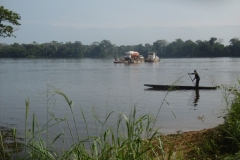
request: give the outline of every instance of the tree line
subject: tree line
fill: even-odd
[[[166,58],[175,58],[198,57],[240,57],[240,42],[239,38],[233,38],[229,41],[230,45],[224,46],[221,42],[221,38],[220,40],[214,37],[209,39],[204,41],[198,40],[194,42],[191,40],[184,41],[180,39],[176,39],[176,40],[170,43],[165,40],[158,40],[152,44],[148,43],[144,45],[141,44],[137,45],[125,45],[117,46],[113,44],[108,40],[104,40],[100,42],[95,42],[89,45],[84,45],[79,41],[73,42],[75,43],[69,42],[65,43],[54,41],[47,43],[39,44],[35,42],[31,44],[21,44],[15,43],[10,45],[4,44],[0,44],[0,58],[82,58],[86,57],[91,58],[116,57],[122,57],[126,51],[137,51],[146,58],[148,52],[155,52],[159,57]]]
[[[79,40],[73,43],[69,42],[65,43],[54,41],[47,43],[39,44],[34,41],[32,44],[21,44],[15,43],[10,45],[4,44],[0,44],[0,58],[64,58],[78,58],[89,57],[93,58],[100,57],[118,57],[123,56],[125,52],[130,51],[137,51],[146,58],[148,52],[154,52],[160,57],[172,57],[176,58],[187,57],[240,57],[240,42],[239,38],[234,38],[230,39],[230,45],[226,46],[220,43],[223,40],[213,37],[209,40],[204,41],[198,40],[195,43],[191,40],[184,41],[180,39],[176,39],[176,40],[170,43],[165,40],[158,40],[152,44],[147,43],[143,46],[142,44],[137,45],[117,46],[113,44],[108,40],[104,40],[100,42],[95,42],[90,45],[83,45]],[[14,29],[12,25],[17,26],[22,25],[18,22],[21,18],[20,15],[1,6],[0,7],[0,37],[16,37],[13,35]]]

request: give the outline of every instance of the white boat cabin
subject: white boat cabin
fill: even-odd
[[[158,57],[156,56],[155,52],[148,52],[148,56],[147,59],[149,60],[153,60]]]

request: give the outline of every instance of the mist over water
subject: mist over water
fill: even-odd
[[[178,85],[193,85],[188,73],[192,72],[196,69],[200,76],[200,86],[233,85],[237,84],[240,73],[239,67],[240,63],[240,58],[196,58],[186,59],[162,59],[157,63],[123,64],[114,64],[112,59],[0,59],[0,126],[10,127],[13,126],[19,131],[24,131],[25,105],[25,99],[30,99],[30,106],[29,115],[36,114],[40,126],[45,124],[50,117],[48,111],[52,112],[59,117],[67,117],[72,127],[74,126],[69,107],[63,97],[52,93],[55,89],[59,90],[67,95],[69,99],[74,102],[74,112],[77,122],[79,132],[84,135],[86,131],[81,112],[81,108],[85,115],[87,123],[92,135],[97,134],[96,127],[96,121],[94,120],[93,113],[97,115],[100,120],[104,120],[107,114],[114,110],[114,113],[110,116],[108,125],[112,126],[116,125],[117,115],[122,112],[127,116],[129,115],[134,106],[136,106],[138,115],[150,114],[156,116],[158,112],[156,127],[160,127],[160,132],[165,133],[175,133],[179,130],[183,131],[204,129],[213,127],[223,122],[223,119],[217,117],[221,116],[226,105],[223,98],[223,90],[219,89],[215,90],[185,90],[168,92],[166,91],[149,91],[143,84],[159,84],[164,85],[176,83]]]

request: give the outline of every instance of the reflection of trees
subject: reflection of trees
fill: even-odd
[[[23,139],[18,137],[15,129],[12,129],[4,127],[0,127],[0,159],[9,159],[11,158],[13,154],[21,152],[23,149],[23,144],[22,146]]]

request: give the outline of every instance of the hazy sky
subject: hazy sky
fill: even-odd
[[[42,43],[54,41],[63,42],[69,42],[81,41],[85,46],[94,42],[99,42],[105,39],[118,46],[123,45],[134,45],[150,43],[151,44],[156,41],[164,39],[171,42],[179,38],[185,41],[190,39],[194,41],[199,40],[208,40],[212,37],[223,39],[223,44],[228,45],[231,38],[240,37],[240,0],[0,0],[0,5],[21,15],[20,25],[14,33],[18,38],[0,38],[0,43],[14,44],[15,42],[20,44],[25,43],[29,44],[33,42]]]

